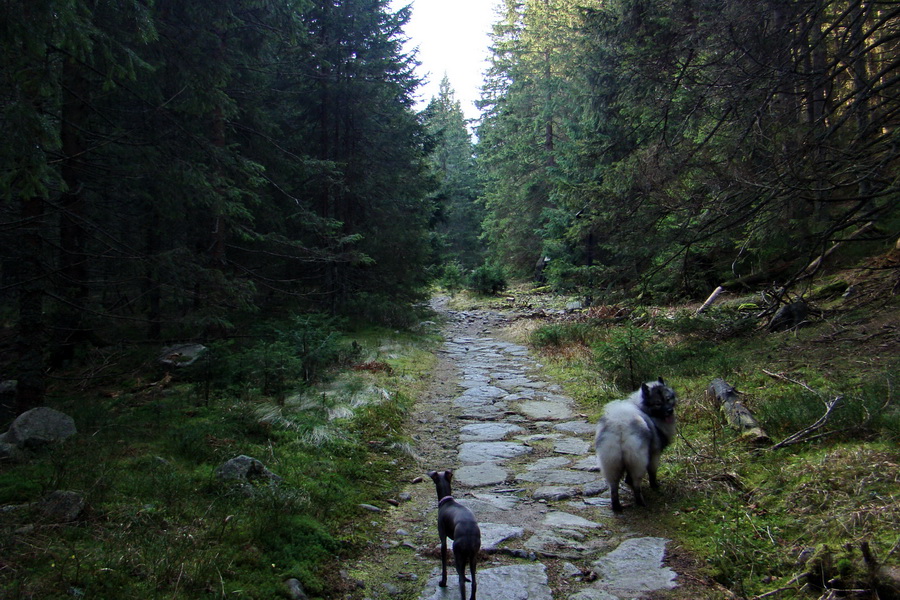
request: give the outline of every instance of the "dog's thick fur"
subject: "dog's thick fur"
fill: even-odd
[[[645,383],[626,399],[608,403],[598,424],[595,440],[595,447],[598,463],[610,487],[613,512],[622,512],[622,507],[619,498],[619,485],[623,475],[627,484],[633,489],[636,505],[645,506],[641,488],[641,481],[645,473],[649,474],[649,481],[652,488],[658,488],[657,473],[661,452],[673,439],[675,432],[675,419],[674,410],[676,402],[675,392],[661,378],[657,381]]]
[[[471,600],[476,600],[476,561],[481,545],[481,532],[474,514],[466,507],[456,502],[451,495],[451,482],[454,471],[448,470],[441,472],[430,471],[428,474],[435,483],[439,505],[438,512],[438,531],[441,543],[442,576],[439,585],[445,588],[447,584],[447,538],[452,538],[455,567],[458,575],[461,600],[466,600],[465,583],[465,568],[468,563],[471,575]]]

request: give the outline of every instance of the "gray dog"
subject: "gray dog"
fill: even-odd
[[[476,600],[476,561],[481,545],[481,533],[475,517],[469,509],[455,501],[451,494],[452,469],[441,472],[429,472],[428,474],[435,483],[438,500],[438,531],[441,543],[442,578],[439,584],[441,588],[447,586],[447,537],[452,539],[455,565],[458,576],[461,600],[466,600],[465,583],[465,570],[467,563],[470,567],[472,588],[470,600]]]
[[[658,489],[657,472],[661,452],[671,441],[675,433],[675,416],[676,394],[661,378],[657,381],[642,384],[641,388],[626,399],[608,403],[598,424],[595,440],[595,448],[599,465],[610,487],[613,512],[620,512],[622,508],[619,498],[619,483],[624,474],[626,483],[632,488],[637,505],[646,506],[641,491],[641,481],[645,473],[649,474],[651,488]]]

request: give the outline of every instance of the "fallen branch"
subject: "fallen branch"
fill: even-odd
[[[838,396],[829,402],[825,402],[826,408],[825,413],[814,423],[808,427],[789,436],[780,442],[772,446],[770,450],[778,449],[790,445],[814,439],[810,435],[825,425],[836,406],[843,398],[843,396]],[[827,434],[820,434],[814,438],[822,437]]]
[[[844,239],[836,242],[827,250],[809,264],[801,273],[802,276],[810,275],[815,273],[825,260],[846,242],[853,240],[874,227],[874,221],[870,221],[861,226],[860,228],[853,232]]]
[[[710,295],[707,299],[697,310],[695,314],[698,315],[702,313],[707,309],[715,302],[719,295],[723,292],[725,288],[719,285]]]
[[[739,431],[742,438],[750,440],[754,444],[759,445],[766,444],[770,441],[769,437],[759,424],[751,412],[738,398],[739,392],[733,387],[720,378],[715,378],[707,389],[707,395],[712,398],[718,400],[730,426]]]
[[[790,590],[795,590],[800,589],[794,585],[802,579],[808,577],[809,573],[804,572],[795,576],[791,579],[783,586],[760,595],[754,596],[751,600],[759,600],[768,597]]]
[[[806,441],[811,441],[835,432],[827,432],[812,436],[810,435],[825,425],[836,406],[843,398],[843,396],[838,396],[830,401],[824,402],[826,409],[824,414],[814,423],[808,427],[789,436],[780,442],[771,447],[770,450],[774,450],[783,447]],[[764,369],[763,372],[772,377],[786,381],[800,386],[812,393],[821,397],[822,394],[817,392],[804,383],[790,378],[780,373],[774,373]]]
[[[808,391],[816,395],[820,395],[817,392],[804,383],[790,378],[785,375],[780,373],[776,373],[769,371],[765,369],[762,369],[763,372],[771,377],[793,383],[802,387]]]

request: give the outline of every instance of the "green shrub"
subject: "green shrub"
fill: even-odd
[[[451,262],[443,267],[439,281],[440,285],[449,291],[454,293],[459,291],[464,287],[465,281],[465,272],[459,263],[455,262]]]
[[[484,264],[471,272],[468,277],[466,283],[467,288],[474,292],[485,295],[495,294],[505,289],[507,285],[506,279],[502,269],[492,265]]]
[[[641,382],[660,376],[658,363],[659,345],[653,342],[653,332],[630,323],[624,326],[612,328],[606,340],[596,343],[593,347],[594,357],[602,371],[615,380],[619,386],[632,390],[637,388]]]

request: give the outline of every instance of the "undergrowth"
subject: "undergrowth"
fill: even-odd
[[[773,335],[761,329],[746,306],[727,306],[698,317],[686,311],[634,310],[626,321],[584,318],[546,323],[531,330],[527,337],[553,375],[596,421],[605,402],[628,395],[642,381],[663,377],[679,394],[677,442],[663,455],[662,492],[651,496],[646,514],[637,508],[630,514],[646,527],[677,540],[704,560],[709,575],[743,598],[782,588],[781,597],[817,597],[839,588],[877,589],[863,557],[863,548],[887,566],[900,566],[900,400],[897,396],[900,336],[888,323],[894,320],[895,306],[867,312],[832,313],[812,327]],[[827,420],[797,443],[776,450],[749,446],[725,424],[720,408],[705,393],[713,378],[722,378],[742,392],[741,399],[751,409],[774,444],[815,424],[836,401]]]
[[[345,526],[364,514],[361,503],[387,506],[400,470],[411,461],[403,426],[409,409],[431,365],[430,338],[382,329],[344,331],[341,324],[317,317],[303,317],[267,328],[271,334],[247,344],[220,344],[210,352],[214,364],[166,375],[143,367],[138,378],[110,378],[102,388],[56,388],[51,405],[73,416],[80,432],[61,446],[32,451],[22,461],[0,463],[0,468],[0,574],[0,597],[12,599],[80,597],[93,598],[202,598],[214,597],[285,598],[287,578],[298,578],[310,596],[320,596],[336,587],[331,565],[366,548],[366,529]],[[230,484],[216,479],[216,466],[240,454],[254,457],[282,479],[278,483]],[[36,502],[53,490],[73,490],[84,496],[86,509],[76,523],[52,523],[43,518]]]

